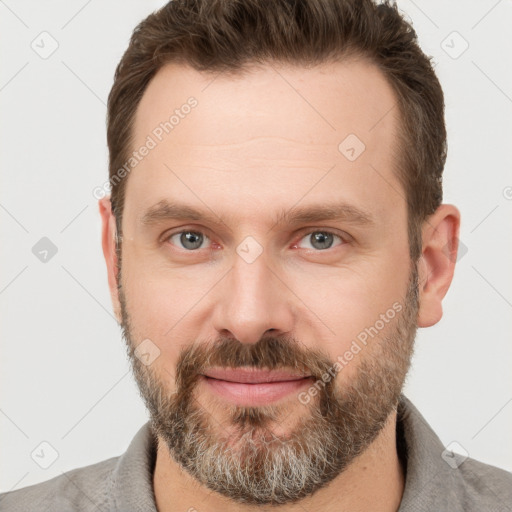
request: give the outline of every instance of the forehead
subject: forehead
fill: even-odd
[[[132,168],[127,184],[125,212],[139,215],[163,199],[181,199],[199,206],[213,202],[218,210],[232,209],[226,215],[261,212],[273,208],[269,216],[293,206],[300,200],[303,204],[350,198],[365,210],[372,209],[377,216],[396,208],[397,198],[405,196],[394,174],[397,164],[396,134],[399,122],[394,92],[378,68],[367,61],[353,59],[309,68],[271,64],[251,68],[241,76],[199,72],[187,66],[175,63],[164,66],[149,84],[137,109],[133,132],[133,150],[151,146]]]

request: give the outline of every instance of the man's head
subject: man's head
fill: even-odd
[[[369,447],[392,417],[410,362],[416,327],[433,325],[442,317],[441,302],[452,279],[459,220],[457,208],[440,204],[445,145],[442,92],[428,61],[416,45],[414,33],[393,7],[359,1],[265,2],[251,1],[172,2],[139,25],[118,69],[109,101],[109,139],[112,197],[102,200],[103,242],[113,302],[123,328],[138,385],[150,412],[154,428],[176,462],[206,486],[238,501],[252,503],[286,503],[311,494],[335,478]],[[296,383],[266,385],[281,397],[247,393],[247,384],[237,387],[213,376],[227,367],[294,372]]]

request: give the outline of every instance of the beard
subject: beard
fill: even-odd
[[[336,386],[338,376],[321,380],[328,370],[335,368],[335,362],[322,352],[310,349],[294,338],[266,337],[253,344],[244,344],[232,338],[222,337],[211,343],[193,343],[181,350],[176,366],[175,391],[171,392],[152,366],[145,366],[136,356],[129,314],[119,275],[118,287],[122,318],[121,325],[133,371],[140,393],[150,414],[151,427],[159,439],[164,442],[173,460],[204,486],[236,502],[257,505],[279,505],[296,502],[318,491],[343,472],[376,438],[397,406],[412,356],[419,304],[417,267],[412,264],[406,297],[401,302],[403,308],[389,324],[386,336],[375,336],[354,358],[355,365],[348,381]],[[223,403],[218,404],[223,420],[219,420],[199,403],[196,391],[204,372],[213,366],[228,367],[247,366],[260,369],[291,369],[303,371],[317,383],[315,397],[306,403],[290,399],[283,405],[239,406]],[[271,428],[283,423],[288,414],[297,417],[292,426],[277,433]]]

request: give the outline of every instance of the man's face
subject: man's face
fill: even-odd
[[[144,94],[135,119],[133,149],[143,146],[150,136],[156,143],[131,172],[127,182],[122,235],[122,267],[119,284],[122,324],[138,383],[160,439],[167,445],[172,456],[204,485],[242,503],[285,503],[309,495],[333,479],[373,442],[395,407],[410,360],[418,310],[416,269],[409,260],[405,194],[394,174],[398,158],[395,97],[377,68],[362,62],[349,61],[311,69],[265,66],[241,77],[205,75],[179,65],[168,65],[158,72]],[[294,375],[280,376],[280,384],[240,384],[240,374],[214,373],[229,368],[280,370]],[[155,130],[177,110],[180,117],[168,134]],[[139,360],[133,350],[143,341],[146,355]],[[198,102],[193,109],[180,109],[191,96]]]

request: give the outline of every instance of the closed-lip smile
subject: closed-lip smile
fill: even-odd
[[[247,367],[232,368],[228,367],[216,367],[207,370],[202,375],[203,381],[207,384],[209,389],[223,398],[238,405],[252,406],[257,405],[264,405],[284,397],[310,383],[312,376],[293,370],[276,370],[258,369]]]

